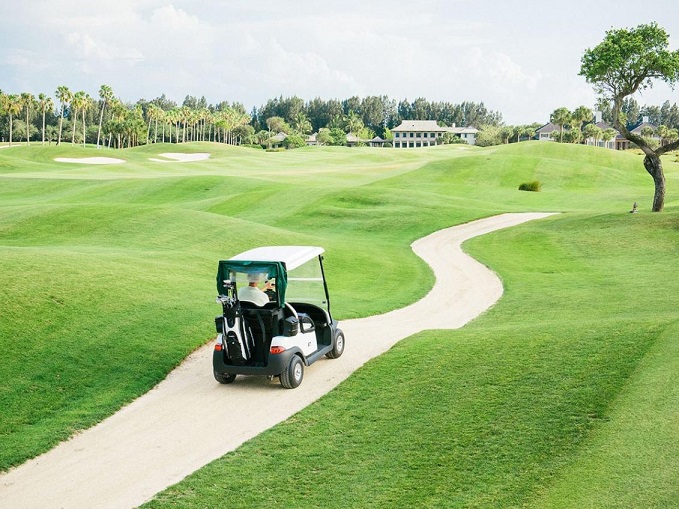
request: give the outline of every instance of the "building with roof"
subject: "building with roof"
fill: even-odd
[[[653,131],[653,135],[647,137],[655,140],[659,142],[661,141],[660,137],[657,134],[657,126],[649,122],[649,116],[642,116],[642,122],[637,126],[630,132],[639,136],[643,136],[642,132],[644,132],[648,129]]]
[[[602,132],[612,128],[615,132],[615,135],[613,139],[609,140],[598,139],[591,137],[585,139],[584,142],[587,145],[596,146],[616,150],[625,150],[629,148],[629,140],[623,137],[620,132],[602,120],[602,112],[596,110],[595,115],[594,123]]]
[[[556,141],[552,133],[556,132],[560,132],[560,127],[550,122],[546,124],[535,130],[535,135],[538,141]]]
[[[458,136],[469,144],[474,145],[476,141],[476,137],[478,130],[472,127],[459,128],[454,125],[451,127],[443,127],[438,125],[436,121],[432,120],[403,120],[400,125],[392,129],[394,148],[412,148],[430,146],[440,144],[445,133],[451,133]]]

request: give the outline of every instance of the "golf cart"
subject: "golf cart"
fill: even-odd
[[[237,375],[264,375],[272,378],[277,375],[283,388],[296,388],[301,384],[305,368],[324,356],[335,359],[342,355],[345,343],[343,333],[331,316],[329,297],[323,269],[323,248],[307,246],[272,246],[253,249],[219,262],[217,277],[218,302],[222,305],[222,315],[215,318],[217,336],[213,354],[214,379],[223,384],[233,383]]]

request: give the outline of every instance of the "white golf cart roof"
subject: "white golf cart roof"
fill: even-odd
[[[273,262],[281,262],[285,264],[287,270],[292,270],[323,253],[324,249],[320,247],[310,246],[263,246],[246,251],[231,258],[231,260]]]

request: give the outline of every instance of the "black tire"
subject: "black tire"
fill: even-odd
[[[344,335],[342,330],[338,328],[335,332],[335,336],[334,340],[333,349],[325,355],[331,359],[337,359],[343,354],[345,346],[345,340]]]
[[[301,358],[297,355],[293,355],[288,366],[286,368],[280,375],[280,382],[283,387],[287,389],[293,389],[297,387],[302,383],[304,372],[304,364]]]
[[[229,384],[234,382],[236,378],[236,374],[221,373],[216,371],[213,371],[214,376],[217,381],[222,384]]]

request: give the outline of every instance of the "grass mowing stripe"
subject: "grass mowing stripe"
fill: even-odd
[[[537,494],[527,507],[545,508],[597,507],[602,508],[637,508],[660,507],[670,508],[679,506],[679,412],[679,322],[675,321],[662,331],[658,338],[609,410],[607,419],[566,467],[561,475]]]
[[[484,253],[484,259],[499,271],[511,291],[490,311],[460,331],[429,331],[405,340],[383,356],[372,361],[321,401],[159,495],[148,507],[256,506],[274,503],[293,506],[362,507],[542,507],[535,493],[550,487],[575,463],[593,436],[605,433],[619,400],[663,339],[678,313],[670,300],[660,300],[655,316],[638,305],[655,293],[653,274],[671,274],[678,231],[672,227],[679,215],[674,213],[644,218],[645,227],[631,228],[628,215],[564,216],[473,239],[467,247],[474,253]],[[667,486],[679,480],[675,469],[657,480],[652,469],[637,473],[658,497],[646,497],[647,507],[665,507]],[[676,399],[660,398],[657,416],[669,431],[677,410]],[[641,246],[656,245],[654,263],[639,266],[646,258]],[[676,294],[679,284],[674,278],[667,281],[667,294]],[[664,377],[673,376],[670,364],[658,368]],[[605,491],[590,493],[590,502],[606,496]],[[635,302],[630,306],[628,289],[634,286]],[[576,475],[590,490],[599,487]]]
[[[223,505],[235,471],[249,480],[239,493],[244,505],[265,495],[287,505],[370,506],[388,505],[509,507],[532,503],[569,484],[568,470],[578,465],[581,452],[604,429],[628,383],[641,370],[664,330],[676,321],[676,279],[670,267],[677,254],[678,201],[670,193],[665,214],[626,214],[632,203],[651,193],[638,155],[561,144],[525,143],[490,149],[447,147],[418,151],[311,149],[275,154],[205,144],[148,147],[118,152],[129,163],[107,167],[56,164],[51,157],[102,155],[95,150],[32,148],[0,152],[0,276],[13,283],[0,289],[0,346],[13,354],[0,360],[0,379],[18,382],[0,387],[0,408],[13,417],[10,425],[0,429],[0,465],[4,468],[38,452],[74,430],[91,424],[147,389],[212,331],[215,260],[261,243],[317,243],[327,247],[334,309],[340,318],[379,313],[415,300],[431,285],[431,273],[408,249],[411,240],[452,224],[504,211],[561,210],[562,217],[471,241],[467,248],[502,274],[507,292],[499,304],[463,331],[436,331],[413,337],[370,365],[315,406],[264,435],[213,465],[218,479],[199,473],[160,498],[165,505]],[[213,152],[211,160],[194,163],[149,163],[148,158],[166,150]],[[648,500],[673,480],[671,474],[661,483],[642,471]],[[517,192],[519,183],[537,178],[544,184],[542,193]],[[666,164],[668,187],[678,179],[677,163]],[[670,401],[657,414],[664,423],[673,415]],[[287,476],[297,483],[298,491],[280,488]],[[662,280],[666,293],[658,294],[652,282]],[[112,362],[101,363],[101,347]],[[282,479],[271,485],[272,471]],[[357,261],[365,270],[356,278]]]

